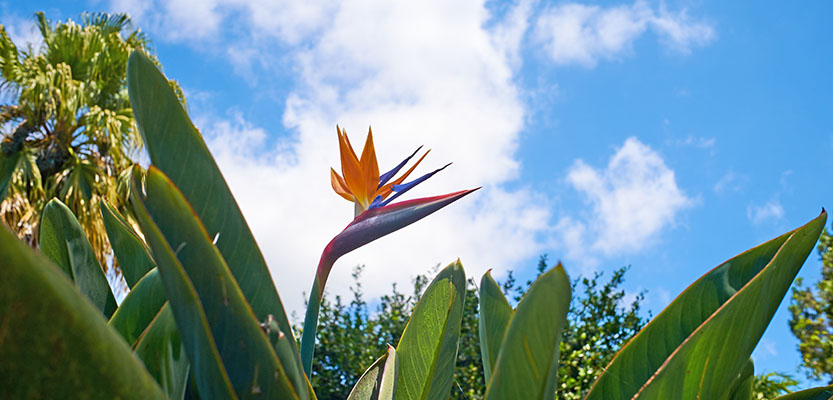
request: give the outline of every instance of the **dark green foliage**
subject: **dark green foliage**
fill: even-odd
[[[792,302],[790,309],[792,316],[789,322],[792,332],[800,341],[799,350],[802,356],[802,366],[808,377],[814,379],[823,379],[833,384],[833,336],[833,250],[833,238],[826,229],[822,234],[817,248],[823,264],[821,274],[821,280],[813,287],[803,287],[801,278],[798,279],[792,294]]]
[[[374,308],[365,301],[360,280],[362,267],[357,267],[353,274],[352,299],[346,304],[339,295],[332,299],[326,296],[322,301],[318,332],[318,342],[313,367],[312,384],[319,399],[344,399],[366,368],[385,352],[386,344],[396,345],[404,328],[412,309],[433,273],[419,275],[414,279],[412,290],[406,295],[394,285],[390,294],[382,297]],[[602,274],[573,281],[573,300],[568,316],[568,326],[562,334],[557,399],[574,399],[587,392],[590,385],[619,348],[648,321],[639,315],[644,295],[639,293],[630,305],[623,307],[624,290],[620,289],[627,266],[615,271],[607,282],[599,283]],[[473,281],[469,278],[454,381],[450,395],[452,399],[482,399],[485,391],[479,338],[477,289]],[[520,284],[510,272],[501,285],[514,306],[532,282]],[[538,264],[538,276],[547,269],[546,257],[542,256]]]
[[[486,384],[483,377],[479,333],[479,323],[478,319],[479,305],[478,292],[473,280],[469,278],[461,331],[461,335],[458,349],[457,364],[455,372],[455,382],[451,390],[450,399],[482,399],[485,391]]]
[[[427,276],[421,275],[414,279],[413,293],[407,295],[398,291],[397,286],[393,285],[391,294],[383,296],[374,313],[364,299],[360,277],[363,267],[356,267],[353,272],[354,284],[351,288],[353,299],[346,305],[338,295],[332,301],[326,296],[322,299],[319,317],[318,340],[313,365],[312,384],[319,399],[346,399],[352,387],[367,367],[386,351],[386,344],[397,345],[413,307],[429,281]],[[301,325],[295,327],[296,332],[301,332]]]
[[[108,327],[100,309],[96,308],[77,288],[62,270],[42,255],[27,247],[6,226],[0,226],[0,324],[0,399],[43,399],[66,398],[89,399],[161,399],[165,397],[159,386],[147,372],[139,359],[133,356],[130,348],[117,333]]]
[[[629,267],[623,267],[614,271],[609,281],[600,286],[598,281],[603,274],[597,273],[591,278],[580,278],[581,290],[577,290],[579,280],[574,281],[573,286],[574,296],[568,316],[569,327],[564,331],[561,346],[558,387],[556,398],[569,400],[583,398],[595,379],[612,358],[617,350],[622,346],[646,324],[647,320],[639,315],[640,304],[644,299],[644,292],[638,293],[628,308],[623,308],[625,292],[618,287],[624,282],[624,275]]]

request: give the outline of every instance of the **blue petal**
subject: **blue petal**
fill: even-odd
[[[381,195],[377,195],[371,203],[368,208],[369,209],[380,207],[383,199]]]
[[[396,193],[379,206],[384,206],[388,204],[402,194],[406,192],[415,186],[424,181],[453,163],[449,163],[444,166],[431,172],[424,175],[410,182],[400,185],[392,185],[391,188]]]
[[[376,189],[379,189],[384,185],[394,176],[398,173],[400,169],[406,165],[406,163],[424,146],[420,146],[409,156],[399,164],[391,170],[380,176],[380,182]]]

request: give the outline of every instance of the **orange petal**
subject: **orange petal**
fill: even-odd
[[[352,156],[358,160],[359,159],[354,150],[347,136],[346,129],[341,129],[340,135],[344,137],[343,138],[346,142]],[[338,125],[337,128],[338,130]]]
[[[364,187],[364,180],[362,176],[361,166],[347,138],[346,133],[338,131],[342,171],[346,185],[350,192],[355,196],[357,201],[368,201],[365,199],[361,197],[366,197]]]
[[[363,193],[365,198],[370,201],[373,199],[378,185],[380,176],[372,134],[372,130],[369,129],[366,141],[362,153],[360,161],[363,176],[365,193]],[[366,207],[370,204],[363,204]]]
[[[353,202],[355,201],[355,198],[349,190],[344,180],[335,170],[331,168],[331,184],[336,193],[347,200]]]
[[[415,164],[408,169],[405,173],[391,182],[382,187],[377,190],[376,195],[381,195],[383,199],[387,198],[392,192],[392,185],[398,185],[402,183],[414,170],[427,155],[431,150],[429,149],[417,160]]]

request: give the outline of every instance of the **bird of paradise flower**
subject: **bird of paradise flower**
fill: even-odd
[[[420,150],[421,146],[387,173],[380,174],[371,130],[369,130],[360,158],[356,154],[345,132],[337,126],[342,175],[331,168],[330,174],[332,187],[341,197],[354,203],[355,217],[344,230],[331,240],[322,253],[310,295],[304,324],[300,350],[303,368],[310,377],[320,303],[328,276],[336,259],[370,242],[411,224],[435,212],[479,188],[459,191],[438,196],[421,198],[392,203],[396,198],[450,165],[450,163],[409,182],[403,183],[431,150],[426,151],[408,170],[398,177],[394,178]]]

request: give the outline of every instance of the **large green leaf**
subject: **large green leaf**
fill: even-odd
[[[7,155],[0,151],[0,202],[4,199],[7,193],[8,189],[12,182],[13,175],[19,159],[23,153],[21,152],[17,152]]]
[[[483,276],[480,283],[479,298],[479,334],[485,382],[489,382],[491,372],[495,365],[505,333],[513,314],[513,310],[499,286],[491,276],[488,270]]]
[[[152,166],[147,171],[144,190],[139,190],[134,179],[131,196],[138,219],[157,263],[162,281],[195,374],[200,395],[207,398],[216,385],[222,398],[230,383],[238,397],[262,395],[266,398],[305,398],[309,395],[306,381],[294,382],[287,376],[283,364],[294,360],[279,360],[271,344],[259,324],[223,258],[185,198],[162,172]]]
[[[121,334],[127,343],[133,346],[159,312],[166,300],[163,284],[156,267],[144,276],[134,287],[125,298],[122,303],[110,318],[109,325]]]
[[[57,199],[51,199],[44,208],[40,225],[39,240],[39,245],[41,252],[62,268],[78,287],[105,316],[109,318],[117,307],[116,302],[106,278],[97,260],[94,252],[85,234],[78,221],[69,208]]]
[[[485,399],[530,399],[551,400],[555,395],[561,334],[565,325],[571,298],[571,288],[569,280],[560,262],[556,267],[540,276],[530,287],[521,300],[511,319],[505,334],[491,378],[487,385]]]
[[[186,274],[176,255],[150,217],[138,197],[138,190],[134,187],[131,191],[131,199],[134,203],[134,211],[155,257],[159,268],[170,270],[173,277],[164,282],[167,291],[176,294],[170,298],[175,306],[174,312],[181,338],[192,367],[191,372],[201,396],[207,399],[237,398],[223,364],[201,303],[193,284]]]
[[[162,387],[171,399],[183,399],[188,380],[190,364],[176,325],[173,313],[168,303],[165,303],[151,324],[138,341],[135,352],[144,363],[148,371]]]
[[[163,171],[179,189],[193,208],[212,238],[217,237],[216,245],[232,272],[258,320],[263,321],[271,314],[286,337],[293,338],[292,330],[264,259],[245,220],[222,175],[197,129],[193,125],[167,80],[146,55],[136,50],[130,57],[127,70],[129,97],[137,123],[153,165]],[[295,358],[295,366],[287,366],[287,373],[297,382],[303,381],[303,372],[295,341],[290,341],[290,353],[278,355],[283,359],[287,357]]]
[[[466,290],[466,282],[465,273],[459,259],[441,271],[428,287],[415,307],[408,322],[396,350],[400,366],[396,395],[397,400],[422,399],[439,399],[447,397],[451,388],[456,361]]]
[[[108,327],[99,310],[75,287],[65,274],[44,257],[37,254],[20,241],[4,226],[0,226],[0,323],[0,397],[18,399],[59,398],[162,399],[166,396],[116,332]]]
[[[393,347],[389,346],[387,352],[373,363],[364,373],[359,379],[346,400],[393,400],[396,388],[398,371],[398,360],[396,356],[396,352]]]
[[[101,200],[100,204],[101,212],[107,235],[128,287],[132,289],[143,276],[155,266],[143,241],[122,216],[105,200]]]
[[[814,246],[820,234],[827,216],[825,211],[820,216],[804,226],[740,254],[717,267],[695,282],[639,332],[617,355],[593,386],[587,399],[630,399],[719,398],[724,395],[752,352],[797,273]]]
[[[753,400],[754,367],[753,361],[750,357],[744,365],[739,374],[738,374],[724,398],[728,400]]]
[[[823,387],[813,388],[797,392],[791,393],[777,398],[774,400],[833,400],[833,386]]]

